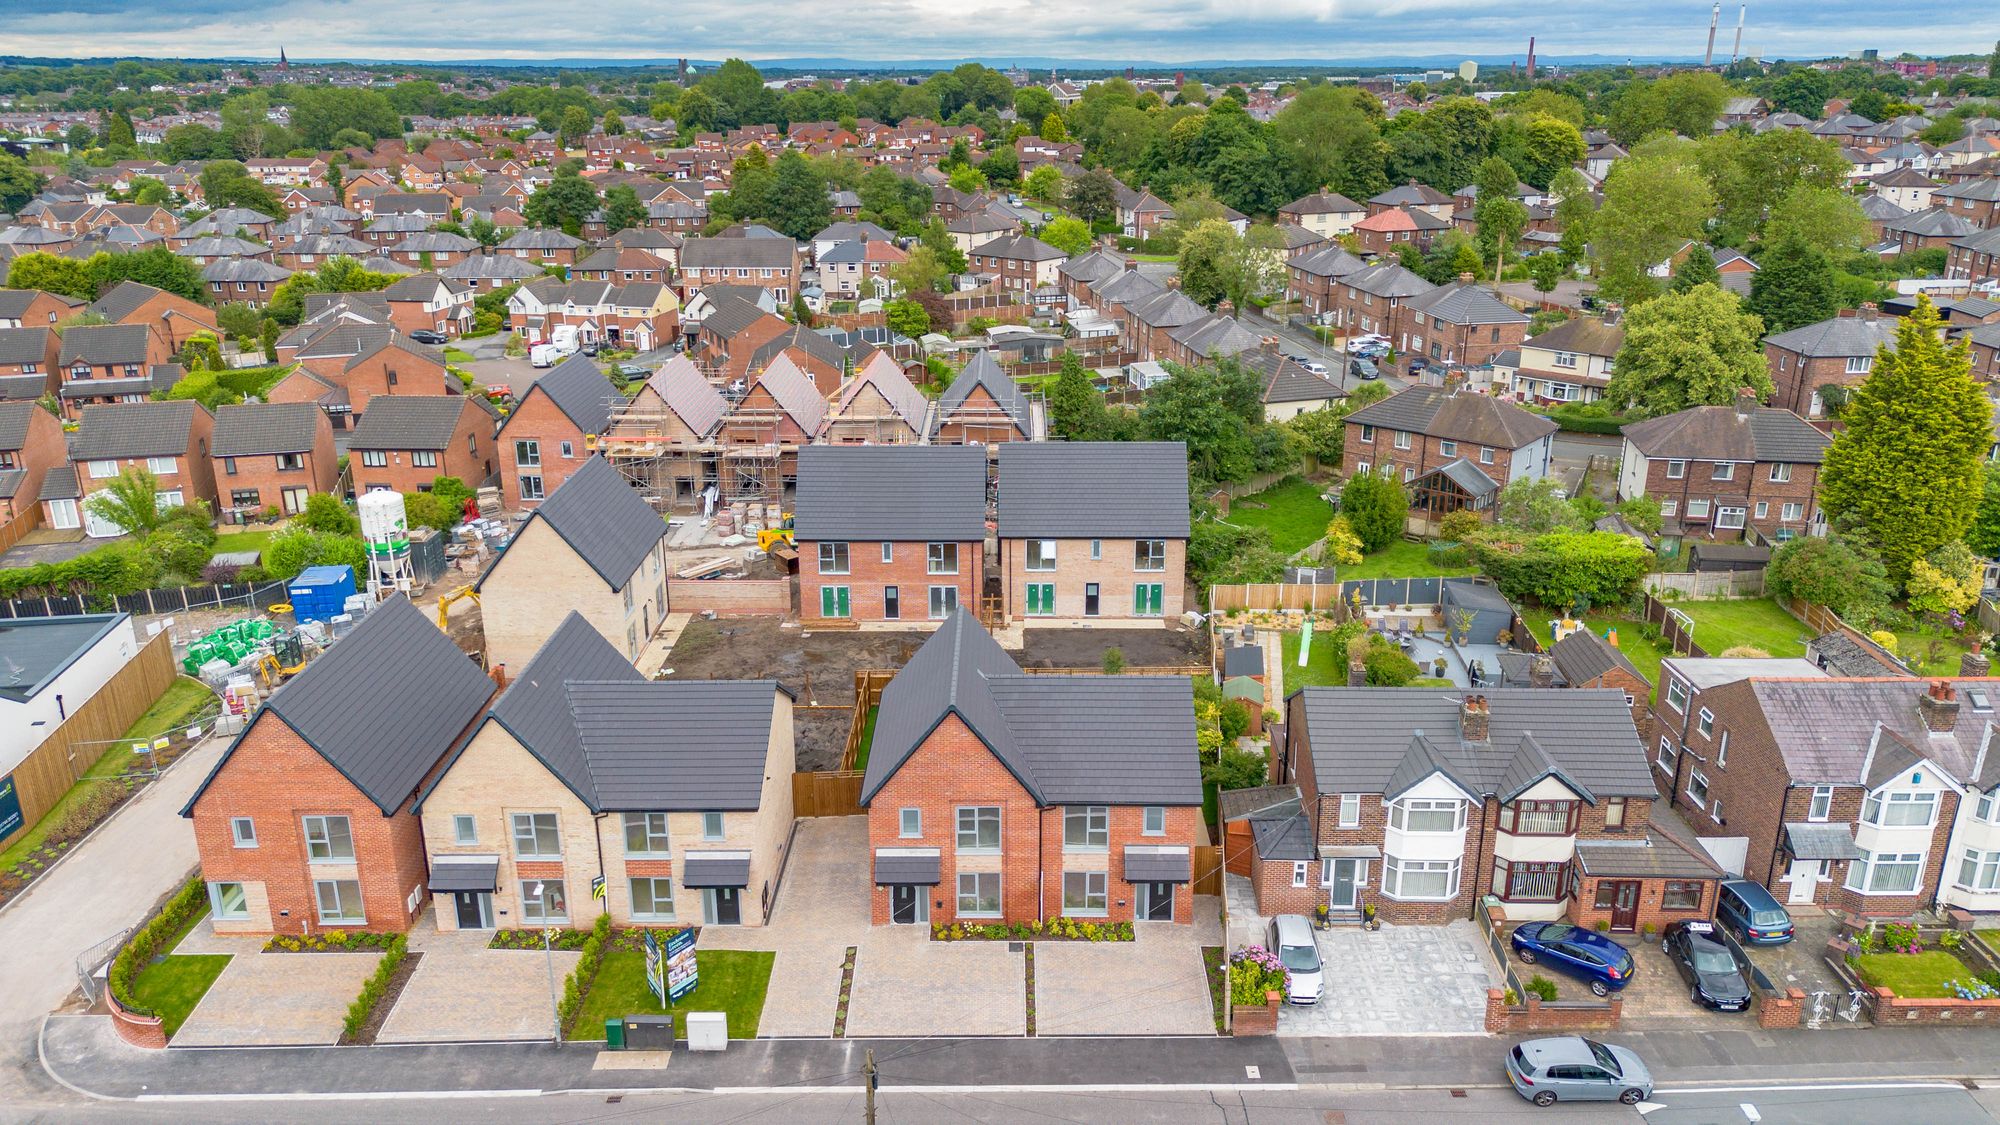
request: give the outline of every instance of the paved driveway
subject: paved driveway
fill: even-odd
[[[409,948],[424,955],[376,1037],[378,1043],[420,1043],[551,1039],[553,1032],[550,967],[552,957],[555,988],[559,990],[582,956],[577,951],[499,950],[487,948],[488,932],[440,933],[428,909],[413,925]]]
[[[331,1045],[339,1040],[347,1011],[383,956],[380,952],[340,953],[261,953],[261,939],[216,937],[205,920],[175,951],[179,953],[232,953],[232,959],[172,1039],[175,1047]]]
[[[1036,1036],[1095,1035],[1214,1035],[1213,1010],[1200,947],[1219,944],[1219,900],[1209,895],[1196,898],[1195,924],[1139,923],[1134,944],[1041,942],[1035,946]]]
[[[545,369],[537,369],[525,358],[509,358],[497,356],[491,358],[477,358],[459,365],[473,376],[476,387],[504,384],[512,388],[517,400],[525,394],[530,386]]]
[[[1026,982],[1024,953],[1009,951],[1009,943],[996,941],[932,942],[927,926],[879,926],[863,938],[858,956],[846,1030],[848,1037],[1017,1036],[1026,1034]]]
[[[763,927],[705,927],[699,945],[706,949],[771,950],[776,954],[759,1029],[760,1037],[824,1037],[832,1035],[846,948],[860,945],[870,930],[870,870],[866,816],[801,819],[770,924]]]
[[[1497,975],[1475,923],[1461,919],[1444,926],[1386,926],[1374,932],[1344,926],[1316,934],[1326,977],[1325,996],[1314,1007],[1287,1007],[1280,1017],[1279,1034],[1305,1036],[1466,1034],[1483,1032],[1487,988]]]

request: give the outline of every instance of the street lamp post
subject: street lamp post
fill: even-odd
[[[543,930],[545,962],[551,1007],[552,1027],[552,1043],[557,1046],[561,1046],[560,1008],[553,964],[552,943],[554,928],[545,924]],[[532,884],[531,893],[539,901],[543,897],[544,884],[540,882]]]

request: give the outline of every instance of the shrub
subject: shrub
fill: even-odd
[[[1620,605],[1637,593],[1641,580],[1652,562],[1652,551],[1636,540],[1611,532],[1587,532],[1563,529],[1524,540],[1502,537],[1477,542],[1473,550],[1481,569],[1493,577],[1501,592],[1514,601],[1532,599],[1548,607],[1568,607],[1581,600],[1596,605]]]
[[[1720,655],[1724,658],[1734,659],[1741,658],[1768,659],[1771,654],[1759,647],[1750,645],[1738,645],[1727,649]]]
[[[1126,666],[1126,658],[1121,648],[1113,647],[1104,652],[1101,667],[1103,673],[1107,675],[1116,675],[1121,674]]]
[[[1537,974],[1523,986],[1527,991],[1546,1003],[1555,1001],[1558,994],[1557,985],[1547,977]]]
[[[1870,639],[1892,655],[1898,655],[1898,638],[1895,633],[1884,630],[1878,630],[1870,633]]]
[[[1882,926],[1879,934],[1881,946],[1886,952],[1898,952],[1908,954],[1913,954],[1923,951],[1919,933],[1914,925],[1902,923],[1888,923]]]
[[[1481,530],[1483,523],[1478,513],[1469,509],[1461,509],[1447,514],[1438,523],[1438,534],[1441,539],[1453,542],[1462,542],[1471,538]]]
[[[1342,488],[1340,508],[1366,551],[1373,553],[1388,547],[1403,533],[1408,507],[1408,497],[1401,484],[1384,471],[1355,475]]]
[[[328,494],[316,493],[309,496],[304,509],[292,522],[293,526],[330,535],[359,536],[360,530],[358,516],[339,498]]]
[[[376,969],[365,982],[359,995],[350,1005],[343,1024],[343,1038],[351,1040],[357,1037],[367,1022],[376,1005],[380,1003],[396,970],[407,955],[407,938],[400,933],[391,938],[387,951],[380,960]],[[336,931],[334,936],[345,938],[345,932]]]
[[[1398,648],[1377,637],[1371,637],[1363,661],[1366,683],[1370,686],[1403,687],[1422,674],[1418,665]]]
[[[1229,985],[1232,1002],[1236,1006],[1257,1007],[1265,1004],[1267,992],[1276,991],[1288,999],[1288,975],[1276,954],[1260,946],[1238,948],[1229,958]]]
[[[115,958],[108,974],[109,987],[120,1006],[135,1014],[149,1016],[159,1014],[135,1002],[133,991],[137,976],[157,957],[166,952],[165,946],[208,905],[206,884],[197,876],[185,885],[142,925]]]
[[[602,964],[611,932],[611,920],[609,914],[600,914],[581,948],[582,955],[575,969],[565,982],[563,995],[558,1007],[558,1016],[565,1035],[572,1029],[583,1002]]]

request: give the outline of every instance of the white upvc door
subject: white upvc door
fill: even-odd
[[[1796,860],[1791,861],[1786,879],[1789,884],[1789,892],[1787,900],[1788,904],[1811,904],[1814,900],[1817,887],[1821,879],[1821,860]]]

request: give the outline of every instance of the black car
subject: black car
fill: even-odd
[[[1719,1011],[1744,1011],[1750,1004],[1750,989],[1732,952],[1722,941],[1713,922],[1689,920],[1670,923],[1663,932],[1661,948],[1690,987],[1690,996],[1697,1004]]]
[[[449,341],[446,334],[435,330],[427,329],[421,329],[410,332],[410,339],[419,343],[436,346],[445,344]]]

